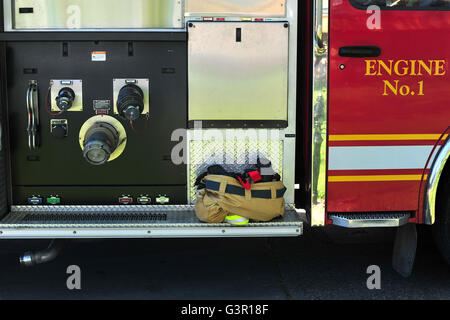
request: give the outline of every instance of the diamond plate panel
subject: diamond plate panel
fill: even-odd
[[[52,206],[21,206],[15,208],[7,217],[0,221],[0,228],[4,229],[19,228],[117,228],[193,228],[230,227],[225,223],[208,224],[199,221],[192,206],[141,206],[142,209],[132,206]],[[285,216],[277,218],[269,222],[252,222],[243,228],[262,227],[301,227],[302,223],[301,219],[294,209],[286,207]]]
[[[196,193],[195,182],[198,176],[206,171],[209,166],[217,164],[222,165],[227,171],[240,172],[253,167],[257,162],[258,155],[262,159],[268,159],[272,164],[273,169],[282,176],[283,170],[283,155],[284,145],[283,140],[253,140],[249,139],[237,140],[213,140],[211,141],[197,140],[190,141],[190,162],[189,195],[191,203],[196,202]]]

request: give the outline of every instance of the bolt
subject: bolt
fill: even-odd
[[[346,69],[345,68],[345,65],[343,64],[342,64],[338,67],[342,70]]]

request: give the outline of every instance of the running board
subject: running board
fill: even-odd
[[[347,228],[364,228],[387,227],[399,227],[403,225],[407,224],[410,218],[410,213],[401,212],[399,213],[339,213],[329,214],[329,219],[333,220],[333,224],[339,226]]]
[[[194,206],[181,205],[161,206],[125,206],[16,206],[11,208],[11,213],[0,222],[0,239],[48,239],[107,238],[197,238],[230,237],[295,237],[303,234],[303,223],[299,215],[292,207],[286,208],[285,216],[269,222],[251,222],[248,226],[236,227],[225,223],[215,224],[201,223],[195,215]]]

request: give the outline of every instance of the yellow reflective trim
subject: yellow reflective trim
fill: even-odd
[[[422,181],[422,175],[370,175],[368,176],[329,176],[328,181],[331,182],[366,182],[387,181]],[[423,180],[427,180],[427,175],[425,175]]]
[[[249,223],[249,219],[236,215],[232,215],[234,216],[228,216],[225,218],[226,222],[227,222],[234,225],[246,225]]]
[[[438,140],[441,136],[441,134],[391,134],[393,135],[385,134],[368,134],[364,135],[329,135],[329,141],[392,141],[413,140]],[[443,139],[447,139],[448,135],[449,134],[443,135]]]

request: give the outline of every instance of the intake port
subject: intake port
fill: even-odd
[[[119,134],[114,127],[108,123],[103,122],[96,123],[87,131],[83,145],[83,156],[88,162],[93,165],[102,165],[106,163],[110,159],[111,155],[116,149],[119,143]]]
[[[59,92],[57,97],[56,98],[56,104],[58,108],[62,111],[66,111],[70,109],[73,105],[76,96],[74,91],[71,88],[67,87],[63,87]]]
[[[144,94],[141,88],[133,84],[128,84],[121,88],[119,92],[117,103],[117,107],[119,115],[127,120],[132,121],[136,121],[144,111]]]
[[[79,133],[79,141],[83,156],[87,162],[93,165],[98,166],[114,160],[121,156],[125,150],[127,142],[127,137],[125,129],[118,119],[105,115],[97,115],[87,120],[82,126]]]

